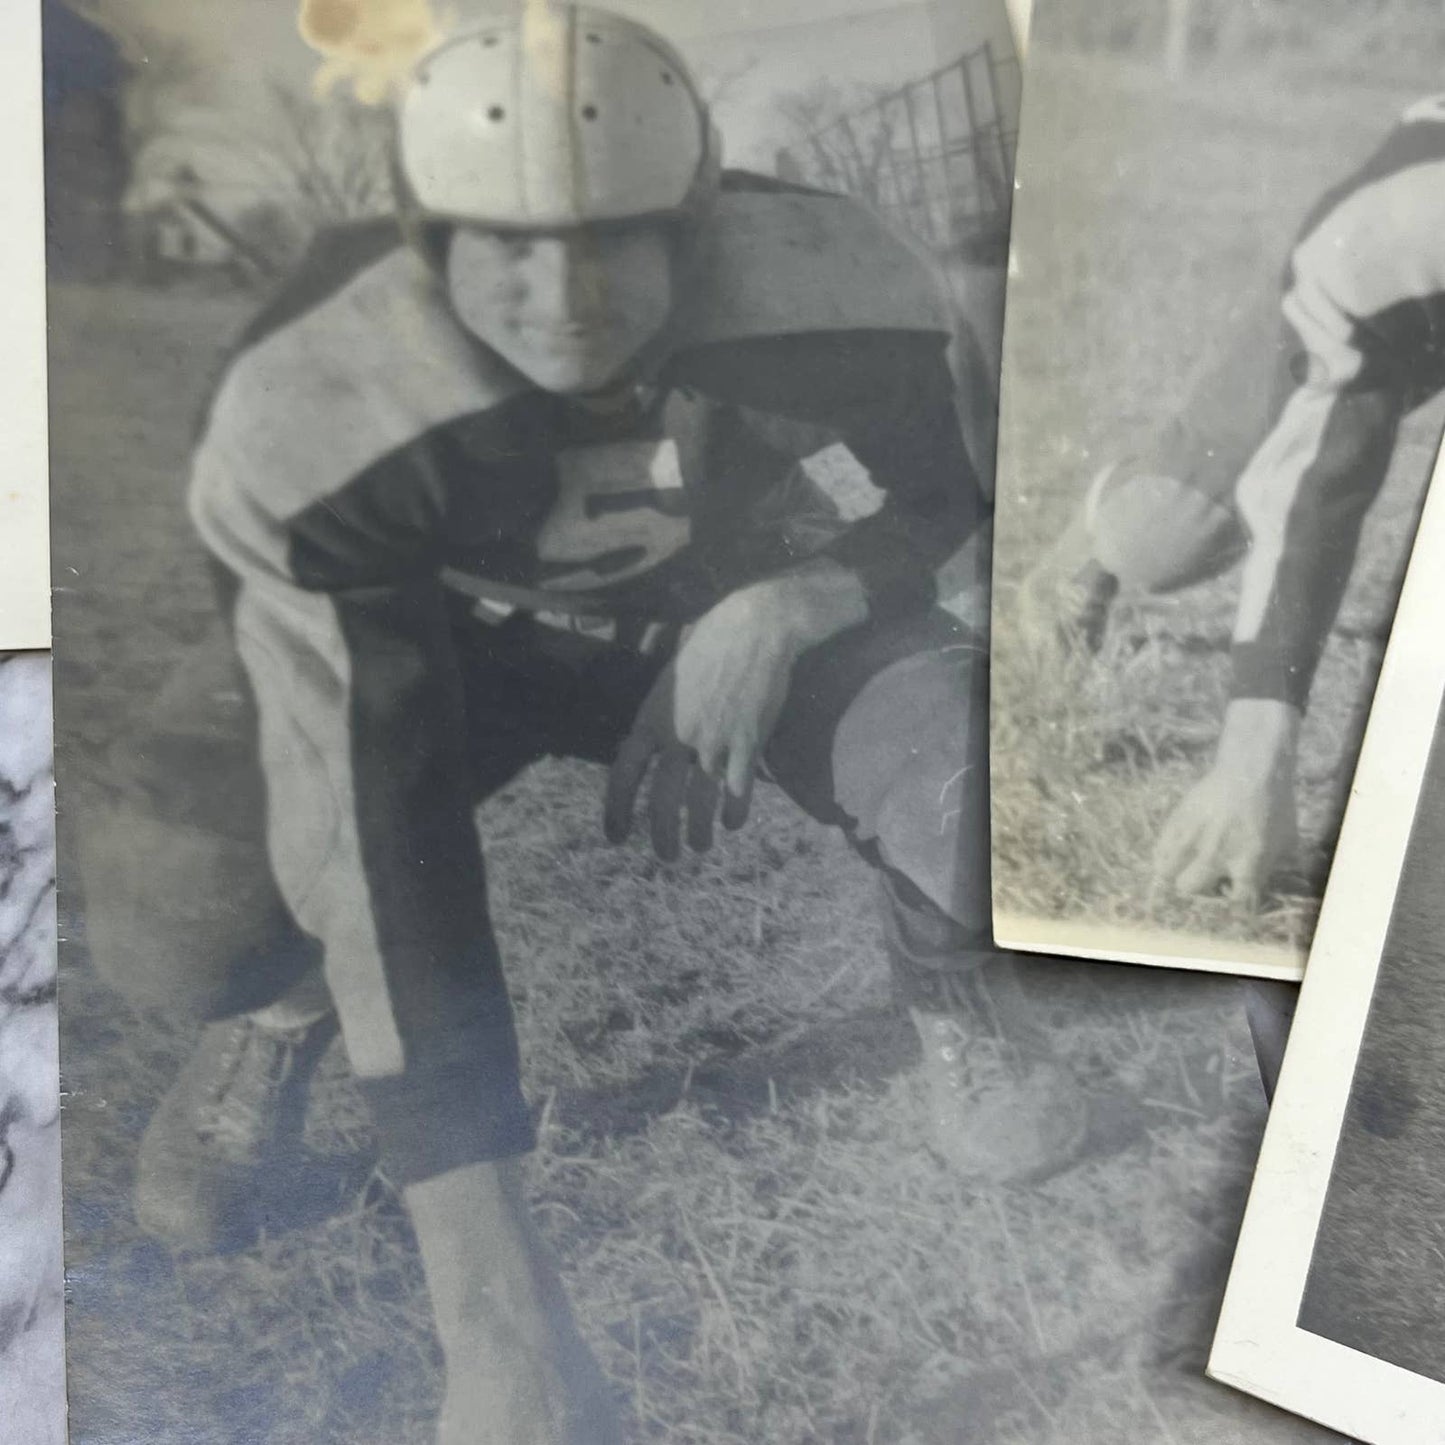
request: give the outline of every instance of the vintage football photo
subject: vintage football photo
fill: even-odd
[[[992,779],[995,919],[1001,944],[1286,977],[1302,971],[1405,558],[1440,433],[1438,334],[1445,283],[1438,180],[1445,169],[1445,111],[1438,97],[1445,38],[1438,7],[1426,0],[1273,0],[1243,6],[1200,0],[1038,0],[1033,12],[1004,363],[997,527]]]
[[[1236,981],[1010,956],[991,939],[987,775],[988,591],[997,377],[1020,83],[1003,0],[935,6],[792,0],[746,14],[679,0],[433,7],[416,0],[58,0],[46,7],[62,1023],[71,1441],[200,1445],[882,1445],[1107,1445],[1134,1438],[1318,1439],[1310,1427],[1203,1378],[1204,1361],[1278,1052],[1261,997]]]

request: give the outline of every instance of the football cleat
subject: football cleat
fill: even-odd
[[[141,1227],[175,1250],[214,1253],[244,1248],[277,1222],[284,1208],[277,1197],[299,1140],[306,1084],[320,1052],[321,1033],[335,1031],[330,1014],[317,1022],[290,1029],[263,1028],[249,1015],[210,1024],[145,1129],[139,1152],[134,1193],[135,1216]],[[295,1141],[288,1141],[287,1123],[295,1123]]]
[[[928,1101],[930,1146],[962,1182],[983,1185],[1036,1184],[1067,1171],[1083,1157],[1089,1132],[1089,1108],[1071,1074],[1053,1063],[1025,1061],[1015,1048],[993,1037],[971,1034],[955,1015],[911,1010],[922,1047],[922,1075]]]

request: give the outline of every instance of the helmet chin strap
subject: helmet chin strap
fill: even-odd
[[[568,400],[595,415],[605,418],[619,416],[635,406],[641,393],[647,391],[650,378],[632,375],[630,366],[625,372],[604,387],[593,391],[570,394]]]

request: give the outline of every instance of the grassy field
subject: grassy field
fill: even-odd
[[[964,1190],[928,1149],[912,1034],[890,999],[865,867],[766,789],[753,824],[707,858],[664,868],[641,847],[609,851],[600,840],[598,771],[562,761],[532,769],[482,815],[500,934],[518,998],[527,1087],[543,1123],[529,1187],[636,1441],[694,1445],[1047,1445],[1265,1445],[1327,1436],[1202,1380],[1201,1371],[1264,1113],[1236,984],[1109,967],[1033,961],[1027,976],[1063,1056],[1096,1107],[1089,1159],[1037,1189]],[[207,594],[179,505],[189,423],[244,305],[231,298],[75,286],[52,294],[63,961],[62,993],[72,1441],[89,1445],[427,1445],[439,1389],[439,1360],[410,1233],[394,1192],[379,1173],[339,1190],[336,1209],[229,1259],[174,1259],[135,1229],[128,1200],[137,1138],[190,1041],[156,1018],[132,1016],[95,978],[86,950],[82,885],[72,861],[101,747],[154,689],[178,647],[203,630]],[[324,1060],[307,1125],[316,1172],[344,1177],[370,1147],[367,1125],[338,1048]]]
[[[1150,898],[1147,863],[1161,821],[1209,762],[1224,702],[1235,583],[1233,577],[1166,598],[1122,597],[1101,657],[1065,676],[1039,674],[1015,629],[1012,599],[1028,565],[1061,530],[1094,472],[1180,403],[1193,370],[1228,340],[1226,316],[1242,297],[1281,272],[1291,239],[1317,197],[1373,149],[1414,95],[1281,68],[1227,66],[1168,91],[1147,73],[1099,60],[1088,65],[1041,52],[1030,80],[1015,237],[1028,269],[1010,283],[997,536],[993,786],[996,907],[1010,915],[1108,926],[1147,943],[1167,932],[1307,948],[1359,737],[1439,428],[1439,406],[1409,422],[1389,482],[1366,527],[1360,558],[1318,676],[1303,742],[1299,794],[1304,848],[1300,871],[1256,914],[1225,899]],[[1260,387],[1269,386],[1269,358],[1261,357]]]

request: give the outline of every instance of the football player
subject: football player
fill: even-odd
[[[1386,476],[1402,417],[1445,386],[1445,100],[1415,106],[1361,169],[1320,199],[1289,257],[1281,304],[1245,308],[1249,321],[1225,358],[1198,378],[1187,405],[1134,454],[1116,461],[1096,477],[1075,520],[1024,586],[1019,617],[1035,645],[1098,648],[1120,587],[1162,594],[1217,575],[1244,560],[1233,638],[1232,690],[1212,767],[1180,803],[1159,836],[1154,862],[1159,881],[1186,893],[1223,887],[1255,899],[1295,850],[1295,772],[1298,737],[1313,677],[1352,569],[1364,519]],[[1274,388],[1258,386],[1260,356],[1275,359]]]
[[[940,606],[940,572],[987,537],[988,505],[961,433],[946,356],[951,328],[927,266],[857,202],[722,169],[718,138],[687,66],[647,29],[593,8],[527,6],[523,14],[460,30],[420,60],[396,105],[398,219],[332,235],[244,338],[213,400],[195,456],[191,513],[221,578],[228,639],[200,653],[165,692],[127,772],[147,797],[113,826],[85,829],[92,948],[129,992],[210,1022],[143,1139],[136,1199],[142,1222],[174,1244],[212,1249],[258,1225],[258,1179],[275,1156],[279,1089],[332,1009],[415,1230],[448,1366],[442,1445],[614,1440],[613,1409],[522,1200],[520,1162],[534,1142],[474,818],[476,804],[538,758],[569,754],[609,764],[603,826],[620,841],[640,805],[662,858],[743,822],[760,768],[814,817],[841,828],[879,875],[889,955],[924,1042],[940,1144],[958,1169],[993,1179],[1047,1173],[1077,1152],[1085,1124],[1008,964],[990,946],[986,808],[986,635]],[[809,480],[808,458],[841,442],[886,498],[874,514],[846,525]],[[168,880],[165,906],[187,914],[158,944],[153,888],[124,875],[127,858]]]

